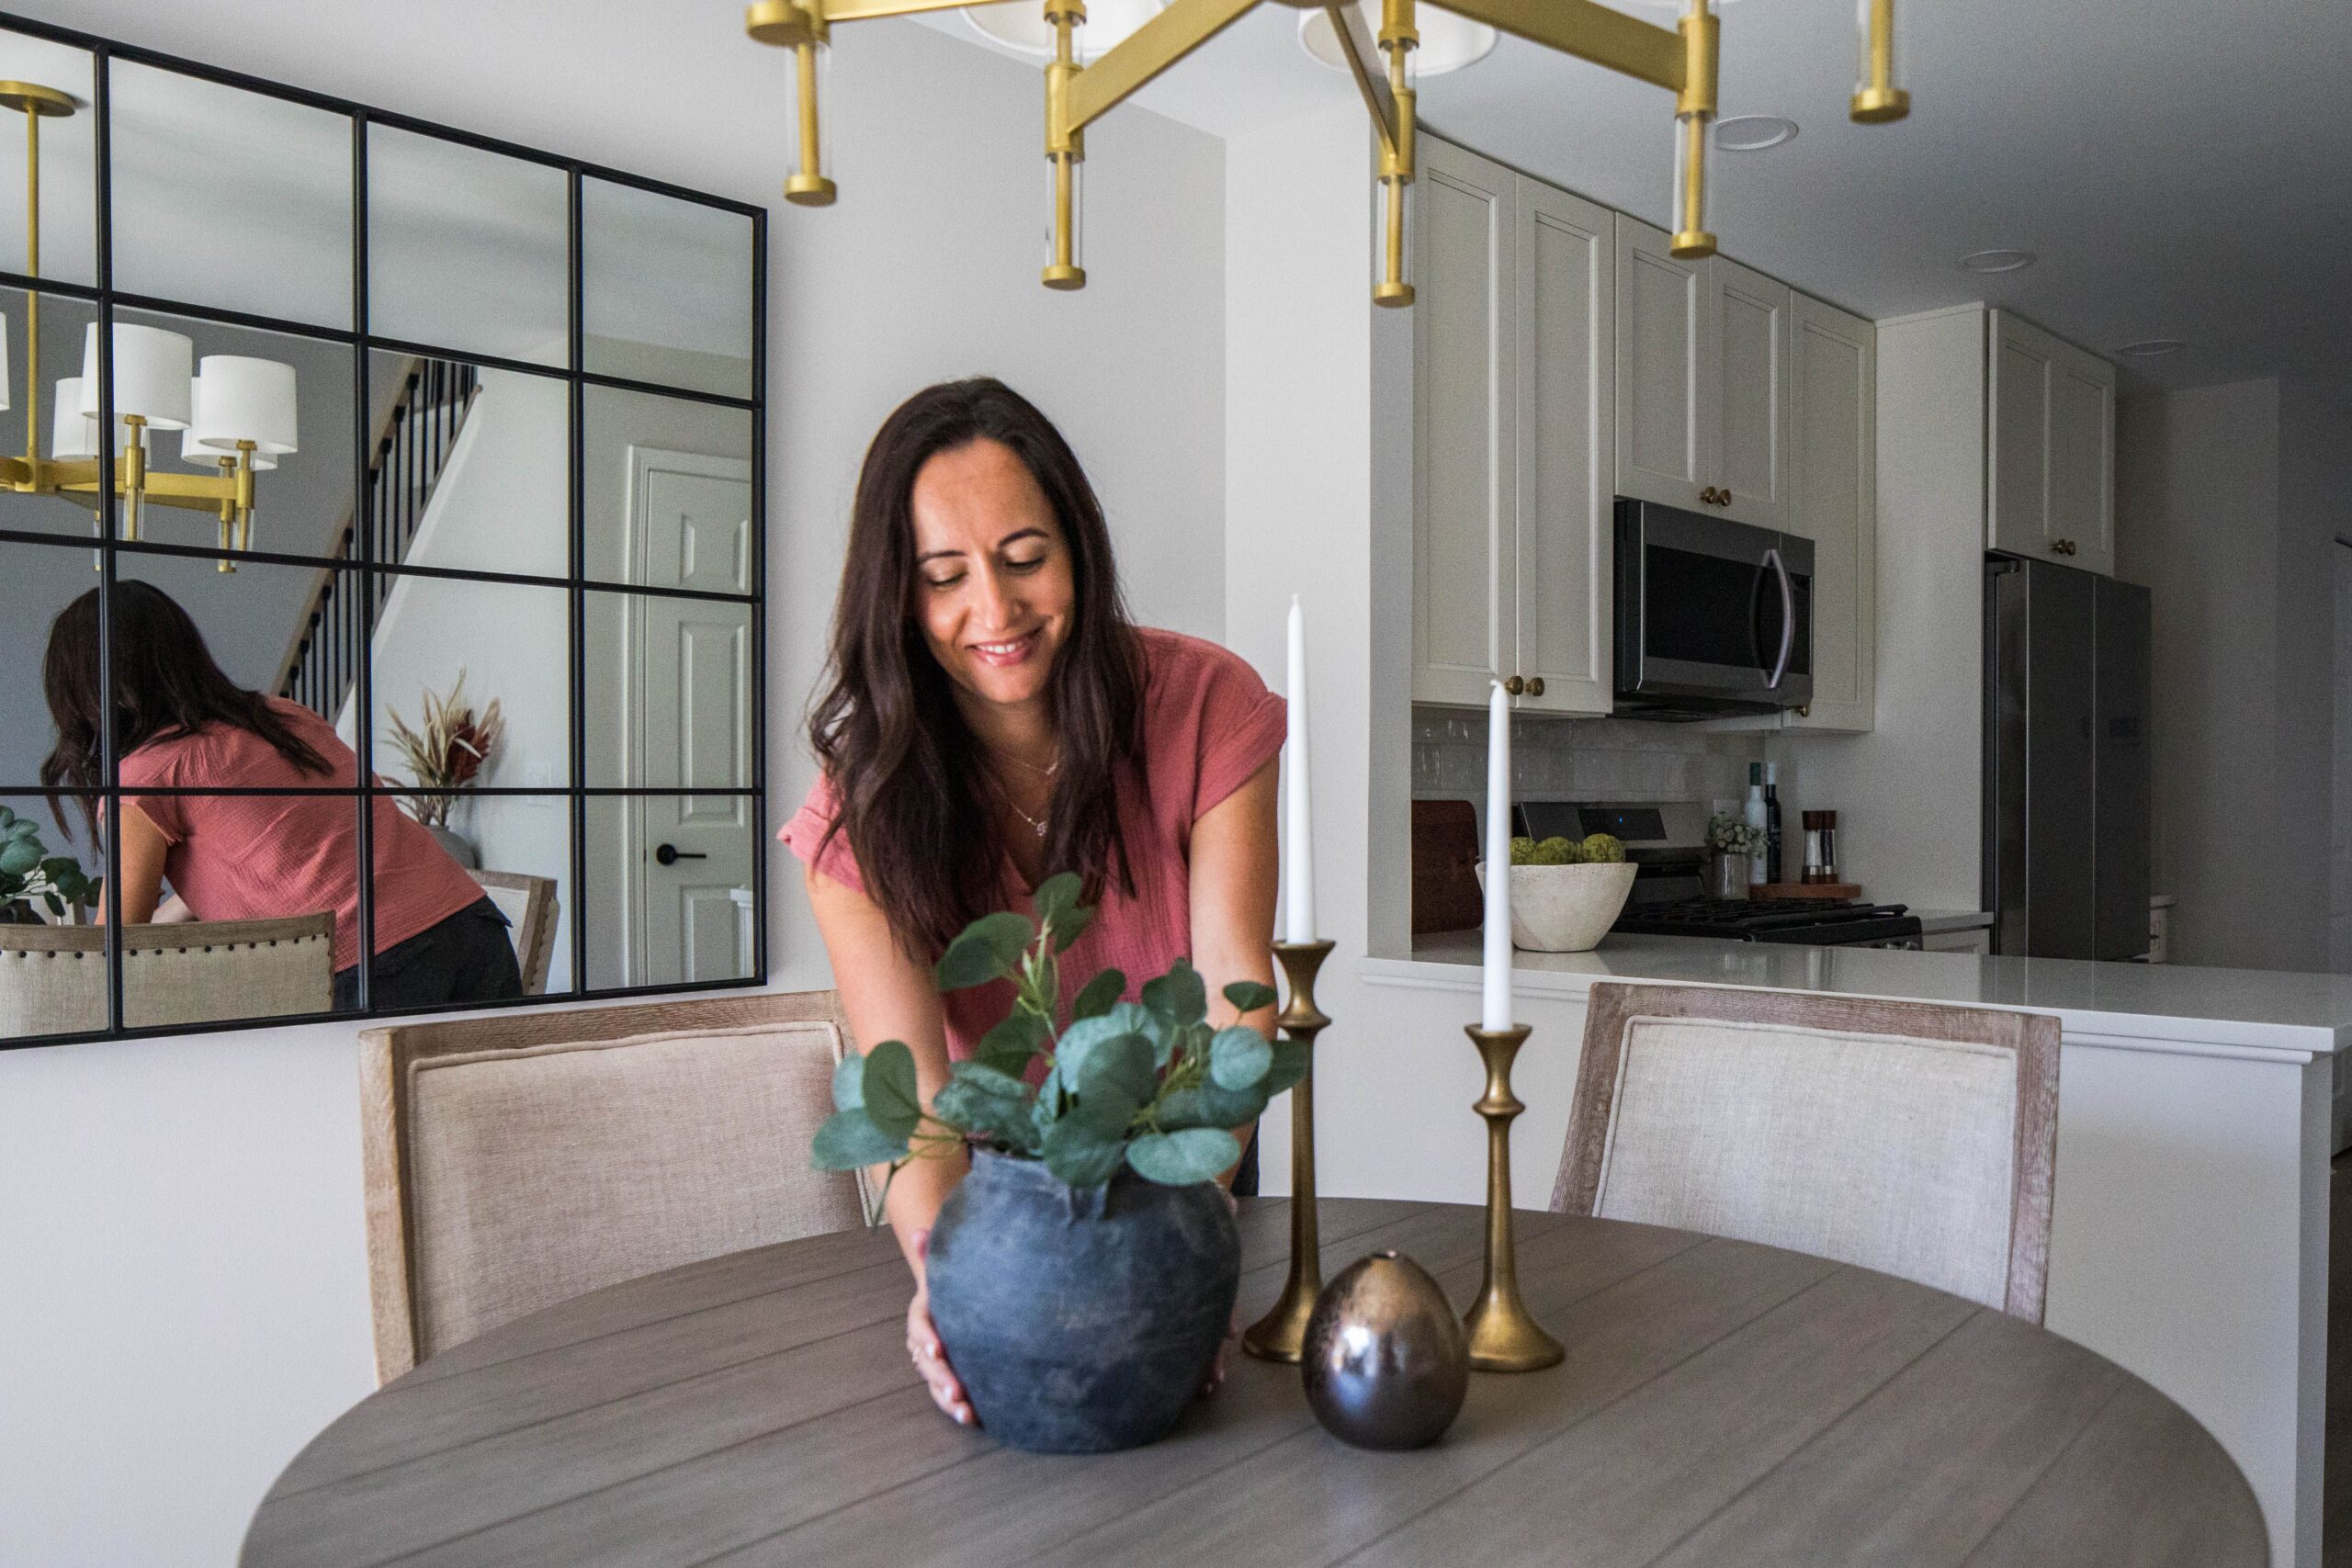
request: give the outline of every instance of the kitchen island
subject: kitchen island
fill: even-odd
[[[1520,1204],[1547,1201],[1566,1133],[1587,991],[1597,979],[1708,984],[2008,1008],[2056,1014],[2062,1028],[2058,1152],[2045,1324],[2143,1376],[2202,1420],[2245,1472],[2266,1515],[2275,1563],[2317,1568],[2320,1560],[2334,1054],[2352,1039],[2352,977],[1646,937],[1611,937],[1591,953],[1517,953],[1518,1016],[1535,1026],[1515,1084],[1529,1108],[1514,1127],[1512,1173]],[[1318,1047],[1319,1146],[1329,1192],[1353,1191],[1476,1175],[1469,1118],[1432,1117],[1431,1107],[1476,1097],[1475,1056],[1454,1021],[1475,1017],[1480,944],[1476,931],[1420,938],[1409,956],[1359,959],[1355,976],[1381,1017],[1376,1026],[1340,1017]],[[1267,1138],[1270,1178],[1283,1172],[1279,1134]]]

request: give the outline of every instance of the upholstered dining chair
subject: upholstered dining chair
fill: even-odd
[[[1713,987],[1602,983],[1592,987],[1569,1135],[1552,1204],[1555,1211],[1668,1225],[1789,1248],[1903,1276],[2038,1324],[2042,1318],[2055,1144],[2060,1029],[2054,1017],[1956,1006]]]
[[[607,1284],[724,1253],[861,1224],[862,1177],[809,1168],[809,1141],[831,1110],[831,1077],[850,1040],[833,992],[762,994],[563,1011],[480,1014],[446,1021],[371,1029],[360,1034],[367,1237],[378,1371],[386,1382],[435,1353],[519,1314]]]
[[[526,996],[544,995],[550,964],[560,905],[554,878],[500,871],[471,869],[469,874],[508,919]]]
[[[136,924],[125,928],[123,953],[124,1024],[133,1028],[326,1013],[332,1007],[333,915],[322,913],[249,920]],[[0,1038],[104,1030],[107,1015],[105,926],[0,925]]]

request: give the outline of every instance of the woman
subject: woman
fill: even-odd
[[[1066,997],[1102,967],[1117,966],[1136,988],[1187,954],[1216,997],[1233,980],[1272,981],[1270,952],[1276,880],[1275,782],[1283,706],[1238,657],[1196,638],[1132,626],[1124,611],[1101,507],[1069,446],[1038,410],[1001,383],[983,378],[930,387],[895,411],[868,448],[856,494],[832,639],[831,682],[809,723],[823,773],[781,836],[807,863],[806,883],[852,1030],[860,1041],[904,1040],[926,1102],[1010,1005],[1010,983],[940,996],[930,965],[971,918],[1025,902],[1046,874],[1077,871],[1099,911],[1093,927],[1061,958]],[[923,1249],[937,1211],[968,1165],[962,1157],[914,1161],[891,1184],[887,1211],[914,1277],[908,1346],[939,1407],[963,1424],[974,1418],[928,1315]]]
[[[138,924],[154,918],[165,879],[197,919],[232,920],[334,911],[333,1004],[340,1011],[358,1004],[358,844],[352,796],[129,792],[352,788],[357,759],[327,724],[305,706],[237,687],[215,662],[192,618],[164,592],[141,581],[117,581],[111,607],[116,746],[120,759],[119,876],[98,910]],[[522,985],[505,919],[471,876],[388,795],[372,797],[374,922],[370,1005],[388,1010],[517,998]],[[52,623],[45,660],[45,692],[59,739],[40,771],[45,786],[102,786],[98,590],[73,602]],[[84,816],[96,835],[97,803],[85,796]]]

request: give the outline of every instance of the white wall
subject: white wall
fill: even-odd
[[[1215,637],[1225,629],[1224,151],[1214,139],[1130,107],[1089,133],[1088,290],[1055,296],[1036,285],[1042,223],[1037,73],[916,26],[880,21],[840,29],[830,91],[840,205],[820,213],[774,207],[770,379],[771,826],[795,805],[809,776],[797,726],[821,656],[849,498],[865,441],[891,405],[930,379],[984,371],[1001,375],[1058,418],[1103,492],[1135,608],[1145,621]],[[51,1566],[226,1562],[259,1495],[299,1446],[370,1387],[352,1030],[320,1027],[0,1053],[0,1558]],[[51,0],[24,8],[54,20],[744,199],[770,201],[783,174],[784,60],[744,40],[737,9],[613,0],[588,10],[549,0],[430,0],[374,10],[238,0],[197,10]],[[771,849],[775,975],[786,986],[824,985],[827,972],[786,852]],[[612,113],[612,104],[662,103],[660,116]]]
[[[1983,308],[1972,306],[1878,325],[1878,592],[1876,729],[1864,736],[1777,738],[1770,750],[1781,762],[1784,819],[1802,808],[1838,810],[1840,871],[1873,897],[1927,909],[1976,909],[1981,902],[1981,576],[1984,514]]]

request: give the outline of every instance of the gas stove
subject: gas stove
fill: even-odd
[[[1539,840],[1555,835],[1579,839],[1596,832],[1608,832],[1623,841],[1637,871],[1634,887],[1612,931],[1618,933],[1701,937],[1764,942],[1917,949],[1921,946],[1922,923],[1903,906],[1826,899],[1720,900],[1705,898],[1705,807],[1692,802],[1526,802],[1515,807],[1519,831]]]

